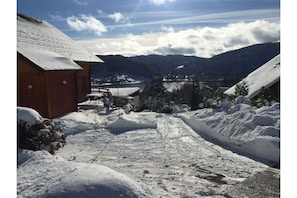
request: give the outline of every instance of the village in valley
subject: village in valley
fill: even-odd
[[[149,78],[116,72],[112,75],[103,77],[94,76],[92,72],[95,66],[98,71],[105,63],[104,59],[91,53],[55,27],[49,22],[19,13],[17,17],[17,98],[18,139],[17,168],[17,197],[206,197],[280,197],[280,52],[275,54],[257,68],[230,86],[225,84],[221,76],[205,80],[194,74],[156,74]],[[177,69],[181,70],[187,65],[176,65]]]

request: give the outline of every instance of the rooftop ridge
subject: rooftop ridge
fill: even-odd
[[[37,23],[38,24],[43,23],[43,21],[39,19],[29,16],[26,15],[21,13],[17,13],[17,16],[22,18],[31,22]]]

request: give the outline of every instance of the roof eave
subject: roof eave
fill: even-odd
[[[37,69],[44,72],[45,71],[77,71],[82,70],[84,69],[80,66],[78,65],[77,64],[78,68],[73,68],[69,69],[71,68],[61,69],[46,69],[41,66],[37,64],[29,58],[22,54],[21,52],[17,51],[17,55],[18,54],[28,62],[32,64]]]

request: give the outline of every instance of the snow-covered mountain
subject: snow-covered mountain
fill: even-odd
[[[221,79],[230,80],[234,83],[237,82],[250,73],[280,53],[280,43],[263,43],[220,54],[210,58],[204,58],[192,56],[174,55],[163,56],[159,55],[150,55],[144,56],[126,57],[119,55],[98,55],[105,63],[101,65],[92,67],[92,72],[91,74],[93,78],[99,78],[112,75],[116,73],[121,74],[127,74],[130,76],[139,76],[149,78],[155,75],[165,75],[170,74],[191,75],[196,74],[200,80]]]

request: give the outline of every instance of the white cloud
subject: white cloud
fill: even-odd
[[[103,14],[103,11],[99,9],[98,11],[97,9],[97,13],[100,15]]]
[[[91,16],[83,15],[78,16],[80,17],[70,16],[72,17],[67,17],[67,23],[69,26],[77,31],[88,31],[97,35],[101,35],[103,32],[107,32],[107,29],[102,22],[96,19],[95,17]]]
[[[108,15],[109,17],[110,18],[116,22],[117,23],[121,21],[126,21],[126,19],[122,13],[118,12],[114,12],[113,14]]]
[[[173,27],[171,26],[164,26],[164,24],[161,28],[161,30],[165,31],[166,32],[171,33],[175,31]]]
[[[221,27],[216,28],[212,27],[208,27],[176,31],[171,27],[167,27],[163,26],[162,28],[164,32],[154,33],[150,33],[139,35],[134,35],[130,34],[119,38],[113,38],[84,41],[78,41],[82,44],[89,48],[94,53],[103,55],[110,54],[119,54],[128,56],[154,54],[160,54],[164,55],[171,54],[193,55],[201,57],[211,57],[217,54],[255,44],[267,42],[276,42],[280,40],[280,26],[279,22],[270,22],[263,20],[258,20],[253,22],[246,22],[234,23]]]
[[[166,3],[170,3],[176,1],[174,0],[151,0],[149,1],[156,5],[162,5]]]
[[[169,11],[163,11],[161,12],[157,11],[149,12],[137,12],[133,14],[141,21],[132,23],[133,27],[138,27],[145,26],[145,27],[153,25],[162,25],[166,24],[171,26],[188,24],[189,25],[194,25],[198,26],[200,23],[205,24],[205,23],[210,24],[226,24],[235,23],[239,21],[244,22],[249,22],[262,19],[267,21],[274,22],[279,21],[280,10],[276,9],[256,9],[252,10],[248,10],[236,11],[224,12],[212,14],[202,14],[202,15],[195,13],[191,12]],[[121,24],[117,26],[111,26],[114,27],[125,27]],[[167,18],[163,16],[169,16]]]
[[[78,5],[82,6],[86,6],[89,4],[84,0],[74,0],[74,2]]]

